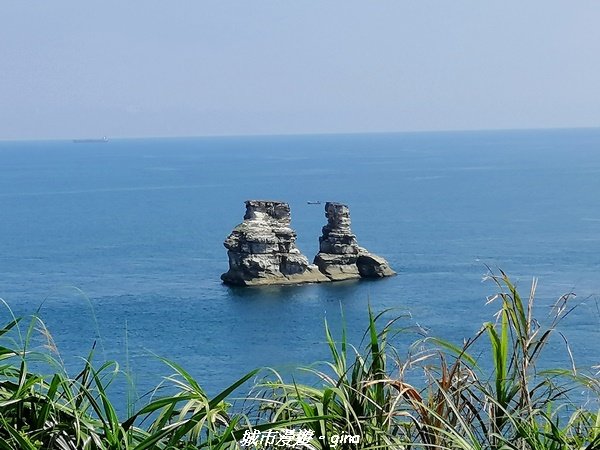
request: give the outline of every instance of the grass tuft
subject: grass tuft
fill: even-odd
[[[274,369],[254,369],[213,397],[209,397],[195,378],[176,362],[159,358],[172,373],[148,395],[141,408],[129,403],[126,417],[119,417],[109,389],[117,377],[132,378],[128,366],[123,372],[115,362],[94,365],[94,345],[76,376],[69,377],[50,333],[40,318],[34,317],[25,329],[8,308],[11,319],[0,330],[0,450],[35,449],[96,449],[100,450],[288,448],[331,449],[404,449],[535,450],[600,449],[600,381],[597,370],[580,370],[574,362],[565,336],[557,332],[557,325],[575,308],[571,305],[572,293],[559,298],[546,325],[536,321],[534,312],[536,279],[525,299],[504,272],[488,275],[497,292],[487,302],[498,305],[497,314],[470,339],[458,344],[431,337],[420,339],[403,354],[394,342],[407,315],[386,321],[390,311],[375,313],[368,307],[368,326],[361,344],[354,346],[348,340],[344,325],[340,340],[335,339],[326,321],[324,327],[330,360],[299,368],[288,378]],[[553,334],[563,339],[571,367],[540,370],[536,368]],[[243,446],[251,436],[291,436],[291,432],[304,439],[282,446],[269,438]],[[232,396],[246,387],[248,393],[234,405]],[[586,392],[587,400],[572,400],[573,390]],[[38,348],[32,345],[35,334],[45,342]]]

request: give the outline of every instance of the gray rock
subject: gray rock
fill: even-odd
[[[273,201],[251,200],[245,202],[246,206],[246,211],[243,222],[235,227],[223,244],[228,249],[229,270],[220,277],[227,284],[247,286],[260,285],[309,283],[331,281],[325,275],[321,273],[316,265],[310,264],[308,260],[295,246],[296,233],[290,226],[291,221],[289,204],[283,202]]]
[[[328,201],[325,206],[325,215],[328,223],[322,228],[322,235],[319,239],[319,252],[315,257],[314,262],[322,273],[332,281],[336,281],[357,278],[377,278],[391,276],[396,274],[390,267],[388,263],[384,258],[370,253],[358,245],[356,237],[351,230],[351,223],[348,205]]]
[[[379,278],[396,275],[396,273],[390,267],[387,261],[382,257],[366,252],[368,253],[361,254],[358,258],[356,264],[361,277],[366,278]]]
[[[315,257],[314,262],[318,267],[320,271],[332,281],[339,281],[360,278],[360,274],[356,263],[358,256],[356,255],[339,255],[319,252]]]

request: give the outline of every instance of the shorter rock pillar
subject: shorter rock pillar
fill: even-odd
[[[340,203],[327,202],[325,206],[325,215],[328,223],[322,228],[322,235],[319,239],[319,252],[314,259],[314,263],[318,266],[319,270],[331,280],[335,281],[358,278],[377,278],[396,275],[384,258],[370,253],[358,245],[356,237],[352,232],[350,226],[351,222],[348,206]]]

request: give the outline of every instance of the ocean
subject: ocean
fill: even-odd
[[[0,296],[17,316],[39,315],[47,327],[66,366],[74,373],[94,344],[96,361],[115,360],[132,371],[140,395],[172,372],[157,356],[169,358],[187,369],[211,395],[255,367],[272,366],[282,370],[328,358],[324,329],[325,319],[339,338],[344,321],[351,342],[359,345],[367,324],[369,304],[375,313],[389,309],[384,318],[404,316],[399,323],[408,330],[396,338],[399,350],[406,352],[420,331],[458,343],[477,332],[484,321],[492,321],[498,304],[486,304],[486,298],[498,291],[493,283],[482,281],[488,270],[507,272],[527,297],[533,276],[539,279],[535,314],[543,323],[561,294],[574,292],[576,308],[560,325],[581,368],[600,364],[597,343],[600,337],[600,129],[554,130],[138,139],[111,139],[106,143],[77,144],[70,141],[0,141]],[[299,249],[311,259],[316,254],[321,227],[325,224],[324,208],[306,201],[337,201],[349,204],[353,228],[360,245],[386,258],[399,276],[380,280],[263,288],[234,288],[221,284],[220,275],[228,269],[223,240],[242,219],[246,199],[272,199],[289,202]],[[568,366],[563,350],[547,354],[547,365]],[[0,322],[11,321],[8,308],[0,306]],[[32,343],[42,347],[45,339],[35,330]]]

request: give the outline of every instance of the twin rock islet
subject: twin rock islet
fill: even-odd
[[[290,209],[287,203],[277,201],[247,200],[244,222],[235,227],[223,244],[228,249],[229,270],[220,277],[227,284],[244,286],[310,283],[317,283],[362,278],[379,278],[395,275],[386,260],[369,252],[357,244],[356,236],[351,232],[349,209],[345,204],[329,202],[325,203],[325,215],[328,223],[322,229],[319,252],[315,257],[312,265],[295,245],[296,233],[290,226]]]

